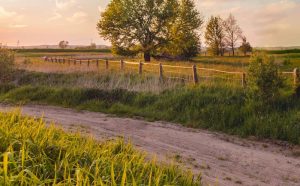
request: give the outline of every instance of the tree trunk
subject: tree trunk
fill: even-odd
[[[145,53],[144,51],[144,61],[146,62],[150,62],[151,60],[151,58],[150,51],[146,51]]]
[[[235,50],[233,46],[232,48],[232,53],[234,57],[235,55]]]

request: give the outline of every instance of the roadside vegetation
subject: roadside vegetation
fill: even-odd
[[[46,104],[113,114],[126,117],[142,117],[149,120],[161,120],[179,123],[188,127],[201,128],[229,133],[245,137],[249,136],[288,141],[296,144],[300,143],[299,88],[292,86],[291,80],[284,77],[279,72],[282,67],[275,59],[265,54],[258,54],[253,56],[249,62],[247,85],[244,89],[241,85],[221,81],[209,82],[202,82],[198,85],[191,85],[176,81],[169,81],[161,82],[158,77],[127,74],[105,73],[49,73],[18,71],[10,82],[2,83],[0,87],[0,102],[5,103],[25,104],[27,103]]]
[[[179,123],[187,127],[201,128],[229,133],[239,135],[244,137],[251,136],[255,136],[259,138],[265,138],[282,140],[297,144],[300,144],[300,135],[299,124],[300,119],[299,110],[300,100],[296,94],[292,92],[286,92],[273,101],[267,102],[262,102],[255,98],[249,100],[247,93],[241,88],[217,85],[188,86],[165,91],[159,94],[144,92],[135,92],[119,89],[108,90],[75,88],[60,88],[41,86],[6,86],[2,85],[0,98],[1,102],[20,104],[32,103],[41,104],[47,104],[97,112],[102,112],[127,117],[132,117],[139,116],[149,120],[161,120]]]
[[[11,76],[13,75],[15,59],[14,51],[13,53],[11,50],[5,49],[0,47],[0,81],[1,83],[5,82],[9,82],[11,80]]]
[[[102,185],[110,185],[114,186],[119,185],[123,186],[128,185],[191,185],[201,185],[200,177],[195,176],[190,172],[184,171],[177,166],[157,163],[156,159],[150,160],[145,154],[135,150],[131,144],[125,143],[122,139],[111,141],[99,142],[90,137],[84,137],[79,134],[66,133],[61,129],[53,126],[47,127],[44,121],[40,119],[38,120],[28,117],[22,117],[19,112],[13,112],[9,113],[0,113],[0,159],[0,185]]]

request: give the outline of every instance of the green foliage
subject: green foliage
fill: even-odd
[[[14,56],[14,52],[10,50],[3,48],[0,47],[0,80],[2,83],[8,81],[10,78],[12,74],[14,67],[15,58]]]
[[[188,127],[200,128],[221,131],[231,134],[236,134],[242,136],[256,136],[260,138],[266,138],[284,140],[297,144],[300,144],[300,99],[289,94],[282,96],[270,104],[263,104],[258,100],[247,101],[247,95],[243,88],[229,87],[220,84],[215,86],[185,87],[163,92],[159,94],[130,92],[125,90],[112,90],[76,89],[57,88],[35,87],[30,86],[22,87],[17,87],[5,86],[0,92],[0,101],[19,103],[29,102],[45,104],[57,105],[79,109],[115,114],[123,116],[140,116],[150,120],[161,120],[179,123]]]
[[[19,112],[14,112],[10,113],[0,113],[0,160],[0,185],[148,185],[148,183],[155,183],[158,185],[201,185],[200,180],[196,179],[191,172],[187,172],[182,170],[176,166],[159,164],[154,160],[150,161],[146,160],[146,156],[133,148],[131,144],[127,144],[121,139],[113,141],[99,142],[89,137],[83,137],[78,134],[74,134],[66,133],[61,129],[54,126],[46,127],[45,123],[42,119],[38,120],[28,117],[22,117]]]
[[[199,51],[200,41],[197,31],[203,23],[203,21],[192,0],[143,0],[139,1],[135,0],[112,0],[103,14],[98,24],[98,29],[101,36],[108,40],[110,40],[113,46],[113,50],[116,54],[128,56],[136,55],[141,52],[144,53],[144,61],[150,61],[150,56],[165,55],[165,54],[177,57],[189,58],[196,55]]]
[[[239,49],[243,54],[244,52],[245,57],[246,56],[248,52],[252,52],[253,50],[252,46],[250,44],[247,40],[246,37],[243,37],[242,40],[243,41],[241,47],[240,45]]]
[[[276,50],[264,51],[267,52],[269,54],[291,54],[296,53],[294,54],[299,53],[300,53],[300,49],[291,49],[289,50]]]
[[[284,87],[284,83],[283,79],[280,74],[278,65],[274,63],[274,57],[271,57],[265,54],[257,53],[252,56],[250,60],[250,63],[248,71],[248,90],[250,98],[256,99],[260,100],[264,102],[268,102],[276,100],[279,96],[280,94],[280,90]]]
[[[223,56],[224,52],[225,43],[224,38],[225,40],[225,31],[223,25],[223,21],[220,17],[216,17],[212,16],[209,21],[207,25],[205,34],[206,44],[207,44],[209,53],[210,53],[215,56],[215,55],[219,55]]]
[[[69,43],[70,42],[66,41],[62,40],[64,41],[60,41],[58,46],[62,49],[66,49],[68,47]]]
[[[143,52],[144,54],[145,61],[150,61],[151,52],[155,51],[157,47],[165,43],[168,33],[168,29],[172,23],[176,14],[175,8],[177,4],[177,0],[139,0],[141,1],[133,0],[112,0],[103,14],[102,12],[101,18],[98,24],[98,29],[101,36],[111,41],[112,45],[116,48],[123,48],[119,51],[126,51],[135,49],[139,50],[134,52]]]
[[[139,53],[139,49],[133,47],[129,48],[126,48],[120,47],[116,45],[112,46],[112,50],[111,48],[113,54],[119,55],[122,56],[133,57],[135,56]]]
[[[163,51],[159,51],[176,58],[183,59],[189,59],[196,56],[199,52],[201,48],[200,36],[198,32],[204,22],[197,9],[193,0],[181,0],[178,7],[177,18],[170,29],[171,36],[168,43]]]

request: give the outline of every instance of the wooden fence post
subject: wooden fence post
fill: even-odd
[[[105,69],[108,70],[109,68],[109,63],[108,59],[106,59],[105,64]]]
[[[196,65],[193,65],[193,78],[194,84],[198,84],[199,82],[197,71],[197,69]]]
[[[246,74],[244,73],[242,73],[242,86],[245,87],[246,87]]]
[[[99,67],[99,60],[97,58],[96,62],[96,66]]]
[[[143,73],[143,63],[141,61],[139,64],[139,75],[142,75]]]
[[[120,62],[120,68],[122,72],[124,69],[124,61],[122,59]]]
[[[160,81],[163,81],[164,80],[163,71],[163,66],[161,62],[159,65],[159,73]]]
[[[88,63],[87,64],[89,68],[90,65],[90,60],[88,58]]]
[[[80,65],[82,65],[82,60],[80,58],[79,63],[80,61]]]
[[[78,60],[74,59],[74,65],[76,65],[77,61]]]
[[[293,72],[294,82],[294,86],[297,87],[299,80],[299,75],[300,77],[299,70],[298,68],[295,68]]]

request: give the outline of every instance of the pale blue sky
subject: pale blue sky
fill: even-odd
[[[92,40],[98,44],[109,44],[109,42],[103,40],[97,35],[96,24],[100,16],[100,12],[104,10],[110,0],[0,0],[0,43],[11,45],[15,45],[19,39],[21,45],[56,44],[61,40],[68,40],[72,44],[89,44]],[[233,13],[238,20],[245,34],[253,44],[255,46],[283,46],[300,45],[300,10],[300,0],[195,0],[198,9],[204,16],[207,20],[212,15],[219,15],[222,17],[227,17],[229,13]]]

